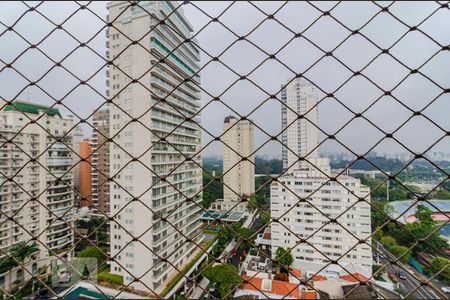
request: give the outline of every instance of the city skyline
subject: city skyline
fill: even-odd
[[[0,4],[0,208],[0,298],[105,298],[224,299],[235,297],[304,299],[391,298],[438,299],[450,294],[450,120],[450,80],[448,75],[450,23],[450,3],[270,1],[240,2],[188,1],[28,2]]]
[[[79,76],[88,77],[104,64],[105,38],[101,31],[89,44],[100,56],[86,49],[79,49],[64,65]],[[335,96],[358,113],[382,93],[372,84],[361,78],[353,78]],[[378,125],[390,132],[409,116],[403,105],[388,97],[383,97],[365,114]],[[362,120],[354,120],[337,138],[360,154],[366,151],[381,138],[381,133]],[[243,116],[268,97],[251,83],[239,82],[220,99],[235,109]],[[401,102],[414,108],[421,108],[438,89],[422,77],[413,75],[392,94],[401,98]],[[417,139],[429,145],[439,137],[439,131],[422,117],[416,117],[396,134],[401,142],[417,151],[424,151]],[[274,116],[270,113],[281,108],[281,102],[270,100],[249,117],[255,121],[255,149],[269,138],[257,126],[271,134],[280,134],[279,116]],[[248,3],[237,3],[221,18],[225,24],[242,35],[247,32],[265,16]],[[221,25],[212,25],[198,34],[199,41],[205,51],[201,50],[202,65],[211,60],[209,54],[219,54],[226,44],[233,42],[233,35]],[[294,75],[278,62],[268,60],[251,78],[270,93],[279,92],[285,81]],[[377,54],[377,50],[361,37],[352,37],[335,53],[353,69],[362,67],[362,63]],[[291,46],[280,52],[281,60],[294,68],[296,72],[302,71],[308,63],[320,58],[321,51],[303,40],[294,40]],[[237,44],[224,54],[222,62],[243,74],[251,70],[238,68],[245,66],[252,66],[266,58],[264,54],[247,42],[243,44]],[[62,102],[82,117],[88,117],[105,100],[90,88],[79,87]],[[408,28],[380,14],[363,32],[370,37],[376,36],[378,44],[388,46]],[[216,96],[236,78],[221,63],[213,62],[200,71],[204,77],[201,88]],[[388,57],[380,56],[366,74],[384,88],[389,88],[405,70]],[[327,49],[332,49],[336,41],[345,37],[345,29],[332,20],[325,18],[305,34]],[[302,29],[318,11],[306,3],[289,3],[278,12],[280,20],[296,30]],[[409,47],[423,40],[417,36],[413,34],[391,50],[393,54],[405,53],[403,62],[412,67],[420,65],[436,48],[428,43],[421,43],[417,52],[412,52]],[[270,53],[279,49],[292,35],[274,22],[264,22],[264,31],[275,38],[270,44],[266,42],[261,28],[248,38]],[[348,75],[341,66],[326,57],[320,65],[305,75],[318,86],[330,92],[341,80],[327,73],[324,66]],[[42,81],[42,88],[51,92],[52,96],[61,97],[73,87],[76,81],[63,70],[53,69]],[[322,119],[322,129],[331,134],[339,124],[331,116],[337,112],[341,114],[340,121],[348,120],[352,115],[333,99],[328,99],[319,104],[318,109]],[[378,7],[371,3],[360,3],[353,5],[342,3],[335,9],[341,18],[354,17],[347,26],[359,26]],[[105,24],[91,14],[86,13],[86,20],[81,21],[77,15],[65,26],[81,40],[91,38]],[[50,38],[41,46],[49,56],[58,61],[75,46],[74,40],[62,32],[55,32],[59,39]],[[233,112],[214,102],[203,109],[203,127],[215,135],[221,134],[221,124],[215,120],[222,119]],[[393,8],[408,25],[426,16],[434,4],[421,2],[416,4],[395,3]],[[40,22],[40,17],[26,15],[17,28],[29,40],[39,41],[50,28],[52,24]],[[50,62],[45,58],[24,56],[17,64],[31,78],[40,78],[39,66],[50,66]],[[443,113],[447,108],[446,94],[423,112],[442,126],[448,126],[448,120]],[[438,55],[424,67],[426,75],[432,73],[440,85],[445,84],[445,56]],[[25,82],[17,74],[13,73],[0,84],[6,99],[16,96],[19,84]],[[6,61],[25,46],[23,40],[11,34],[1,37],[9,47],[2,49]],[[421,26],[435,33],[435,38],[440,41],[449,34],[450,26],[439,26],[447,21],[437,14],[435,22],[426,22]],[[30,87],[14,98],[49,104],[55,103],[35,87]],[[186,6],[186,15],[198,32],[210,19],[193,6]],[[77,7],[70,3],[58,2],[39,8],[56,21],[61,7]],[[26,8],[22,4],[7,3],[8,15],[0,14],[6,25]],[[227,6],[226,2],[215,5],[210,2],[195,4],[211,15],[217,15]],[[391,140],[386,140],[373,150],[390,153],[406,151]],[[91,79],[92,87],[102,93],[106,80],[104,71],[100,71]],[[269,155],[282,152],[280,143],[270,142],[256,154]],[[91,4],[91,9],[105,18],[106,12],[105,2]],[[335,142],[327,141],[320,149],[324,151],[344,151]],[[216,141],[202,152],[207,154],[222,153],[221,146]],[[267,13],[276,11],[282,4],[272,3],[263,4],[261,10]],[[442,151],[450,146],[445,138],[432,149]],[[382,63],[391,65],[394,71],[385,76]],[[211,100],[210,96],[202,92],[202,107]],[[204,130],[202,136],[203,146],[212,139]],[[325,31],[328,25],[334,26],[335,36]],[[58,86],[49,86],[56,77],[62,83]],[[304,19],[293,16],[295,9],[304,15]],[[321,9],[331,8],[329,3],[318,3]],[[300,57],[292,51],[298,47],[303,53]],[[388,25],[392,33],[388,35],[379,34],[386,31]],[[93,129],[89,126],[84,126],[87,135]],[[224,78],[221,82],[214,80],[218,74]],[[66,114],[70,114],[64,106],[59,108]],[[233,53],[242,53],[243,61]],[[361,53],[353,53],[352,49],[360,49]],[[243,20],[238,27],[234,20]],[[34,22],[36,26],[26,26],[29,22]],[[85,30],[84,23],[92,25]],[[318,96],[319,100],[325,95],[321,92]],[[319,139],[323,140],[323,134],[319,134]],[[365,143],[354,143],[361,139]],[[67,49],[60,44],[68,44]],[[267,123],[261,120],[274,120]],[[395,110],[398,115],[391,115]]]

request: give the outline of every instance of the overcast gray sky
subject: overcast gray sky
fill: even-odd
[[[248,36],[249,40],[268,53],[274,53],[290,70],[275,60],[268,60],[248,77],[270,94],[277,92],[282,84],[298,72],[303,72],[322,56],[322,52],[304,38],[295,39],[278,52],[294,35],[274,20],[267,20]],[[89,82],[98,93],[86,86],[81,86],[67,95],[79,81],[61,68],[55,68],[39,81],[39,86],[50,95],[46,95],[34,87],[22,91],[28,82],[14,70],[6,69],[0,73],[0,96],[6,99],[14,98],[48,104],[52,103],[51,97],[64,99],[64,103],[78,115],[86,117],[104,101],[100,96],[105,90],[105,69],[100,70]],[[105,41],[104,22],[86,10],[78,12],[63,24],[64,28],[81,41],[86,41],[100,56],[86,48],[80,48],[63,61],[63,65],[79,78],[88,79],[104,65]],[[197,6],[213,17],[219,16],[230,2],[195,2],[183,6],[185,15],[194,26],[202,50],[216,57],[237,38],[221,24],[213,23],[202,29],[210,19]],[[337,2],[289,2],[252,2],[267,14],[276,13],[275,18],[294,32],[303,32],[321,13],[312,5],[328,11]],[[18,2],[0,2],[0,68],[14,59],[28,47],[28,43],[12,31],[4,33],[5,27],[14,24],[27,8],[25,4]],[[411,31],[389,51],[404,64],[412,68],[418,68],[441,48],[419,31]],[[394,96],[413,109],[422,109],[441,92],[440,88],[421,75],[413,74],[392,92]],[[416,151],[423,151],[443,135],[442,131],[421,116],[414,118],[394,135],[406,146]],[[377,87],[361,76],[352,79],[335,93],[336,97],[356,112],[361,112],[383,93]],[[381,13],[360,31],[381,48],[389,48],[409,29],[386,13]],[[352,70],[360,70],[381,51],[360,35],[353,35],[333,53]],[[265,19],[265,15],[248,2],[237,2],[220,17],[220,21],[238,35],[246,35]],[[411,113],[391,97],[385,95],[364,115],[383,130],[392,131],[410,117]],[[267,98],[267,94],[249,81],[239,81],[220,98],[241,115],[247,114]],[[245,40],[234,45],[221,56],[220,60],[238,73],[246,75],[268,56]],[[352,73],[332,57],[328,57],[304,74],[324,90],[330,93],[348,79]],[[304,36],[325,51],[333,49],[351,33],[330,17],[323,17],[305,32]],[[409,71],[389,56],[383,54],[362,72],[383,89],[391,90]],[[351,123],[336,137],[352,150],[360,153],[369,149],[382,137],[382,133],[360,118]],[[359,28],[380,10],[374,3],[343,2],[331,11],[332,15],[353,30]],[[213,95],[221,95],[238,77],[218,62],[207,64],[201,74],[203,88]],[[36,49],[30,49],[12,64],[15,68],[30,80],[36,81],[55,64]],[[30,43],[39,43],[55,26],[36,12],[26,14],[13,28]],[[327,99],[319,105],[320,126],[326,133],[333,133],[352,118],[352,114],[335,100]],[[434,2],[397,2],[390,7],[390,11],[407,24],[414,27],[440,6]],[[430,18],[418,27],[442,45],[450,45],[450,9],[440,9]],[[259,126],[273,136],[281,131],[280,102],[271,99],[255,111],[250,117]],[[61,30],[57,30],[38,46],[53,61],[59,61],[77,46],[77,42]],[[444,88],[450,88],[450,51],[439,53],[420,69],[423,73]],[[202,114],[202,125],[215,135],[221,134],[223,126],[223,118],[232,112],[217,102],[207,105]],[[446,130],[450,128],[450,94],[446,93],[422,112]],[[36,9],[55,23],[61,23],[79,7],[75,2],[45,2]],[[394,142],[383,141],[375,150],[381,152],[406,151]],[[88,7],[104,20],[107,12],[105,2],[92,2]],[[271,142],[257,153],[272,156],[280,154],[280,144]],[[327,141],[320,150],[327,151],[343,151],[336,142]],[[204,154],[221,154],[222,146],[216,143],[206,149]],[[267,141],[267,135],[256,129],[256,147]],[[448,152],[449,144],[446,138],[432,149]],[[204,105],[212,99],[204,93],[201,100]],[[202,52],[202,64],[209,62],[209,56]],[[210,135],[203,133],[204,144],[209,141]],[[27,2],[34,7],[39,2]],[[391,2],[379,2],[384,7]]]

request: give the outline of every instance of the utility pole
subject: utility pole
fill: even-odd
[[[387,200],[389,203],[389,186],[390,188],[389,183],[390,181],[389,176],[386,182],[386,190],[387,188],[386,195]],[[390,175],[390,172],[388,172],[388,175]]]

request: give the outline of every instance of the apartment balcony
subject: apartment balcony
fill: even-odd
[[[47,160],[47,165],[50,166],[59,166],[72,165],[72,159],[63,157],[65,158],[57,157],[53,158],[48,157]]]

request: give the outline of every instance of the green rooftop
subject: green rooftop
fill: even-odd
[[[50,108],[49,110],[49,106],[34,104],[34,103],[19,101],[13,101],[12,104],[9,104],[3,107],[2,111],[19,111],[25,113],[35,114],[39,114],[40,111],[46,111],[48,116],[57,116],[62,117],[58,109],[56,108]]]

